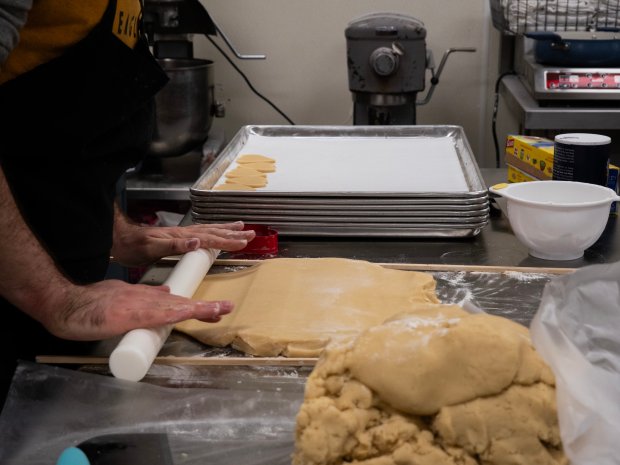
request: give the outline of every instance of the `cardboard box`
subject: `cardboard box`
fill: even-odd
[[[506,142],[505,150],[506,156],[513,156],[525,165],[528,165],[541,173],[541,179],[551,179],[553,171],[553,164],[554,142],[549,139],[539,137],[518,135],[508,135]],[[527,171],[520,167],[521,171]]]
[[[513,183],[533,181],[537,180],[537,179],[509,164],[507,166],[508,171],[507,172],[507,180],[509,183]]]
[[[506,153],[505,157],[505,161],[506,165],[511,166],[537,180],[552,180],[552,175],[547,172],[544,172],[536,168],[531,164],[524,161],[518,158],[511,154]]]

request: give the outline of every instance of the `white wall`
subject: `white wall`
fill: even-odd
[[[476,47],[477,53],[452,53],[429,105],[418,107],[417,124],[446,124],[463,126],[481,167],[493,166],[494,160],[491,126],[492,91],[497,72],[497,33],[491,25],[488,0],[201,0],[218,25],[241,53],[263,53],[268,56],[266,61],[235,61],[259,91],[268,97],[298,124],[327,125],[352,124],[352,103],[348,85],[344,30],[350,20],[373,11],[393,11],[411,15],[423,21],[427,30],[427,48],[433,51],[437,65],[446,49],[454,47]],[[260,99],[253,94],[241,78],[204,37],[198,35],[195,39],[195,55],[215,61],[216,98],[226,105],[226,117],[213,122],[215,128],[223,129],[229,139],[244,124],[286,124],[285,120]]]

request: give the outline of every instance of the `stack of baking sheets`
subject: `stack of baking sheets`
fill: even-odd
[[[192,216],[194,223],[219,223],[241,220],[247,223],[269,225],[283,235],[383,237],[468,237],[477,235],[488,222],[489,204],[486,188],[462,127],[454,126],[246,126],[239,131],[208,170],[191,186]],[[266,174],[267,185],[253,190],[217,190],[226,182],[228,173],[239,167],[238,158],[250,154],[268,157],[275,162],[275,171]]]

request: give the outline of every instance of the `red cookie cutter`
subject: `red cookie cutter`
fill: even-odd
[[[260,225],[246,224],[243,230],[254,230],[257,236],[251,241],[248,244],[245,248],[235,252],[235,254],[273,255],[278,253],[278,232],[266,225]]]

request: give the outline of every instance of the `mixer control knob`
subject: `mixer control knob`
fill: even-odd
[[[376,73],[382,76],[388,76],[394,73],[398,69],[399,63],[399,56],[403,54],[401,48],[394,45],[392,48],[384,47],[380,47],[373,51],[370,57],[370,65]]]

